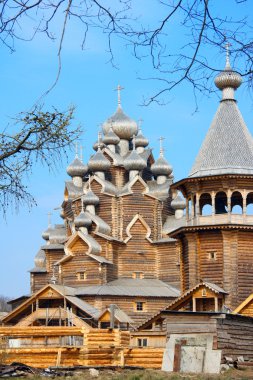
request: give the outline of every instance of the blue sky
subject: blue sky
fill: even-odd
[[[147,60],[138,61],[132,57],[130,50],[124,47],[123,40],[115,44],[115,57],[119,68],[115,69],[108,63],[108,56],[105,51],[105,37],[93,31],[89,38],[86,51],[81,50],[80,26],[71,23],[64,42],[62,57],[62,72],[57,85],[44,100],[45,108],[55,106],[59,109],[65,109],[71,104],[76,106],[75,123],[83,125],[82,145],[84,146],[84,160],[87,161],[93,152],[92,145],[97,138],[98,126],[115,112],[117,104],[117,95],[114,90],[119,83],[125,88],[122,92],[122,105],[125,112],[134,119],[143,119],[143,132],[148,138],[156,156],[159,151],[158,137],[163,135],[166,139],[164,143],[166,157],[173,166],[176,181],[187,176],[213,117],[218,105],[218,98],[216,94],[199,98],[199,112],[194,113],[195,105],[191,89],[186,85],[180,87],[170,95],[168,104],[164,106],[153,104],[147,107],[141,106],[142,99],[150,94],[157,88],[157,84],[151,81],[139,81],[138,77],[152,74],[152,69]],[[35,255],[43,243],[40,233],[47,228],[47,213],[60,205],[63,199],[64,182],[68,177],[66,173],[67,161],[55,173],[48,173],[47,169],[38,165],[34,167],[33,174],[27,180],[27,185],[39,204],[29,212],[24,206],[18,214],[9,210],[6,221],[0,221],[1,233],[0,254],[1,258],[0,275],[0,293],[12,297],[29,293],[29,275],[27,271],[32,268]],[[1,120],[3,127],[9,122],[9,118],[24,110],[28,110],[53,82],[57,71],[57,42],[52,42],[39,35],[33,42],[17,42],[16,52],[12,54],[6,47],[0,46]],[[243,85],[236,94],[242,112],[249,129],[253,132],[252,117],[252,100]],[[220,62],[220,66],[224,67],[225,57],[215,52],[205,51],[211,58]],[[52,222],[57,223],[61,221],[57,213],[53,211]],[[173,31],[176,44],[183,37]],[[152,21],[153,14],[146,8],[145,15]],[[70,155],[70,162],[74,156],[73,151]],[[226,9],[224,5],[221,11]]]

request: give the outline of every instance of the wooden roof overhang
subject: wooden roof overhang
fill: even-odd
[[[253,182],[253,175],[245,174],[225,174],[221,175],[206,176],[200,177],[187,177],[172,184],[171,187],[172,192],[177,190],[181,191],[185,198],[189,195],[189,191],[194,185],[198,189],[205,182],[215,181],[220,180],[220,181],[227,180],[240,179],[244,179],[249,180],[250,178]]]
[[[236,229],[243,230],[253,230],[253,225],[238,224],[234,224],[230,223],[231,224],[215,224],[205,225],[185,226],[181,227],[169,233],[169,236],[174,238],[178,238],[181,234],[185,234],[187,232],[194,232],[198,231],[215,230],[217,229],[222,230],[238,230]]]
[[[252,293],[231,313],[234,314],[240,314],[242,310],[246,307],[252,302],[253,298],[253,293]]]

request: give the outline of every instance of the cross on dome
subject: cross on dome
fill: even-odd
[[[118,106],[122,105],[121,104],[121,90],[122,90],[125,88],[123,87],[119,85],[118,85],[116,89],[114,90],[117,91],[118,95]]]
[[[161,136],[158,140],[159,140],[160,146],[160,156],[163,156],[164,152],[163,144],[163,140],[165,140],[165,138]]]
[[[228,41],[225,46],[226,52],[226,68],[231,68],[230,61],[230,46],[232,46]]]

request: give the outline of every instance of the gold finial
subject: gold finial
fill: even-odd
[[[114,90],[117,91],[118,95],[118,106],[122,105],[121,104],[121,90],[125,89],[119,85],[118,85],[116,89]]]
[[[228,41],[225,46],[226,52],[226,68],[231,68],[230,61],[230,47],[231,45]]]
[[[161,137],[157,140],[159,140],[160,146],[160,156],[163,156],[164,152],[163,144],[163,140],[165,140],[165,138],[163,137]]]

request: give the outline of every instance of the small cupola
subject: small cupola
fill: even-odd
[[[117,88],[118,94],[118,106],[116,111],[114,115],[107,119],[103,125],[103,129],[104,135],[108,134],[111,127],[114,133],[120,138],[119,144],[119,150],[122,157],[127,154],[129,150],[129,142],[133,137],[137,133],[138,129],[137,123],[129,117],[124,113],[121,104],[121,90],[123,89],[119,84]]]
[[[163,138],[160,138],[160,155],[159,157],[151,167],[151,170],[154,176],[156,176],[158,185],[159,184],[163,184],[171,174],[173,170],[173,168],[164,157],[164,151],[162,146],[162,142]]]
[[[140,173],[140,171],[147,167],[147,164],[145,160],[136,152],[135,147],[135,137],[133,140],[133,149],[129,155],[124,159],[124,165],[125,169],[129,171],[129,178],[130,180]]]
[[[76,144],[76,155],[74,160],[67,168],[67,173],[72,179],[75,186],[80,187],[82,186],[82,182],[83,178],[87,172],[88,171],[88,167],[82,161],[78,156],[78,148]]]
[[[114,132],[111,126],[108,132],[104,137],[103,139],[103,143],[108,146],[109,149],[114,152],[116,151],[115,146],[120,142],[120,138]]]
[[[86,210],[90,212],[91,214],[95,214],[95,205],[96,207],[99,203],[99,197],[92,191],[90,187],[90,183],[89,182],[89,187],[88,191],[83,197],[83,202],[86,207]],[[90,179],[89,180],[90,182]]]
[[[83,204],[83,196],[81,199],[81,211],[78,216],[75,217],[74,221],[75,227],[78,231],[78,229],[82,230],[80,231],[86,234],[88,233],[88,228],[91,226],[92,222],[92,221],[88,213],[84,211]]]
[[[139,125],[139,128],[137,136],[135,138],[135,144],[137,153],[142,153],[144,150],[147,145],[148,147],[149,141],[142,133],[141,127]]]
[[[186,208],[186,203],[185,199],[183,199],[178,193],[177,196],[173,199],[171,203],[171,207],[175,210],[175,217],[176,219],[180,219],[182,218],[184,213],[184,209]]]
[[[110,161],[106,158],[101,150],[100,143],[100,135],[98,141],[99,142],[98,149],[96,153],[91,157],[88,163],[88,166],[89,170],[93,172],[101,178],[104,179],[105,177],[104,172],[110,169],[111,165]]]
[[[229,45],[227,42],[226,49],[226,63],[225,67],[223,71],[217,75],[214,81],[217,88],[221,90],[222,90],[223,96],[222,95],[222,100],[234,100],[234,91],[241,85],[242,81],[242,76],[231,68],[230,61]]]

